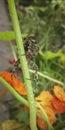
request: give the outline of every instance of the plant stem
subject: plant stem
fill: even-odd
[[[49,76],[42,73],[38,71],[37,73],[38,75],[51,81],[59,84],[60,85],[64,86],[64,83],[60,81]],[[35,73],[35,71],[30,69],[28,70],[32,73]]]
[[[36,112],[35,103],[33,91],[31,83],[31,80],[27,80],[31,78],[30,77],[28,67],[26,58],[24,54],[25,54],[24,47],[23,46],[23,42],[20,29],[17,15],[15,5],[14,0],[8,0],[8,2],[10,14],[12,20],[12,24],[14,29],[16,40],[16,42],[18,50],[18,54],[20,61],[21,67],[23,74],[24,79],[26,86],[28,99],[30,108],[30,124],[31,130],[37,130],[36,121]]]
[[[48,124],[48,130],[54,130],[52,126],[46,113],[44,108],[37,102],[36,101],[36,106],[41,110],[43,115],[44,115],[43,118],[44,116],[43,120]]]

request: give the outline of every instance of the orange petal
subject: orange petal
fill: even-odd
[[[14,76],[13,78],[12,85],[16,91],[22,95],[24,95],[25,97],[26,93],[26,89],[24,84],[18,80],[18,78]]]
[[[60,114],[65,112],[65,102],[60,101],[59,99],[54,96],[52,100],[52,106],[53,108],[56,113]]]
[[[37,124],[39,128],[43,129],[48,127],[48,125],[41,119],[37,117]]]
[[[38,96],[35,98],[37,102],[39,102],[42,106],[46,106],[44,105],[48,106],[52,104],[51,103],[53,97],[49,91],[42,91],[39,96]]]
[[[46,112],[51,124],[54,124],[56,121],[57,120],[54,113],[52,109],[48,107],[46,107],[44,108]],[[37,123],[39,128],[44,129],[42,128],[47,128],[48,127],[47,123],[46,123],[41,119],[38,117],[37,118]],[[42,114],[41,110],[40,113],[41,114]]]
[[[0,77],[4,78],[17,92],[22,95],[26,95],[26,90],[25,85],[21,82],[20,82],[16,76],[11,73],[7,71],[3,71],[5,72],[0,73]]]
[[[10,83],[11,86],[11,73],[6,71],[5,71],[1,73],[0,72],[0,77],[1,77],[7,81],[9,83]]]
[[[63,90],[64,89],[59,86],[54,86],[54,90],[52,91],[54,91],[54,95],[61,101],[65,102],[65,91]]]

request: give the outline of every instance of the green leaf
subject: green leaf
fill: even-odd
[[[5,32],[0,32],[0,40],[4,40],[8,41],[13,40],[15,39],[15,35],[13,31],[7,31]]]
[[[0,32],[0,40],[10,41],[15,39],[15,33],[12,31],[6,31],[4,32]],[[22,36],[23,38],[27,36],[29,34],[22,34]]]
[[[50,60],[57,57],[60,57],[62,53],[60,52],[62,51],[55,52],[47,51],[43,53],[41,50],[39,53],[44,59]]]

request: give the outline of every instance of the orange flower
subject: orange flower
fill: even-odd
[[[56,111],[54,112],[60,114],[65,112],[65,102],[63,102],[57,98],[55,97],[57,96],[53,96],[52,103],[53,110]]]
[[[51,102],[53,97],[49,91],[42,91],[39,96],[36,97],[36,101],[40,103],[40,105],[45,106],[50,106],[51,108]]]
[[[52,91],[54,91],[54,95],[61,101],[65,102],[65,91],[63,90],[64,89],[59,86],[54,86],[54,90]]]
[[[65,111],[65,91],[59,86],[54,86],[53,92],[54,90],[54,95],[52,101],[52,106],[55,112],[59,114],[64,113]]]
[[[25,94],[26,96],[26,90],[25,85],[21,82],[20,82],[16,76],[11,73],[7,71],[3,71],[5,72],[0,73],[0,77],[1,77],[7,81],[18,93],[24,96]]]
[[[43,91],[39,94],[40,95],[36,97],[36,101],[40,103],[41,106],[42,104],[42,106],[45,110],[49,119],[51,124],[54,124],[56,120],[55,114],[57,113],[58,114],[64,113],[65,111],[65,91],[59,86],[54,86],[53,92],[54,92],[53,96],[49,91]],[[38,126],[42,129],[47,127],[47,125],[43,120],[38,117],[37,118],[37,122]],[[42,112],[40,110],[36,110],[41,114],[42,116]]]
[[[58,86],[54,86],[54,90],[53,88],[54,94],[53,95],[48,91],[44,91],[44,90],[39,94],[40,95],[35,98],[35,99],[39,104],[40,102],[40,104],[44,109],[45,110],[51,124],[54,124],[55,123],[57,119],[55,115],[56,113],[59,114],[64,113],[65,111],[65,92],[62,88]],[[37,124],[39,128],[43,129],[48,127],[47,123],[38,117],[37,118]],[[37,111],[41,114],[39,115],[43,115],[44,116],[40,109],[37,108]],[[26,111],[27,109],[29,112],[29,108],[26,107]]]
[[[49,119],[51,124],[55,123],[56,119],[55,114],[52,108],[52,103],[51,105],[53,97],[49,91],[42,91],[39,96],[36,97],[36,101],[40,103],[40,106],[41,104],[43,108],[44,108]],[[41,129],[46,128],[48,127],[47,123],[46,123],[41,119],[38,117],[37,118],[37,123],[38,125]],[[41,115],[44,113],[40,112],[42,111],[37,109],[37,110]],[[44,115],[43,114],[43,116],[44,116]]]

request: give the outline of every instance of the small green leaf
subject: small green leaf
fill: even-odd
[[[0,40],[10,41],[15,39],[15,33],[12,31],[6,31],[4,32],[0,32]],[[22,34],[23,39],[25,36],[26,38],[28,34]]]
[[[44,59],[50,60],[57,57],[60,57],[62,53],[60,52],[62,51],[55,52],[47,51],[43,53],[41,50],[39,53]]]
[[[15,39],[15,35],[13,31],[8,31],[4,32],[0,32],[0,40],[4,40],[9,41]]]

